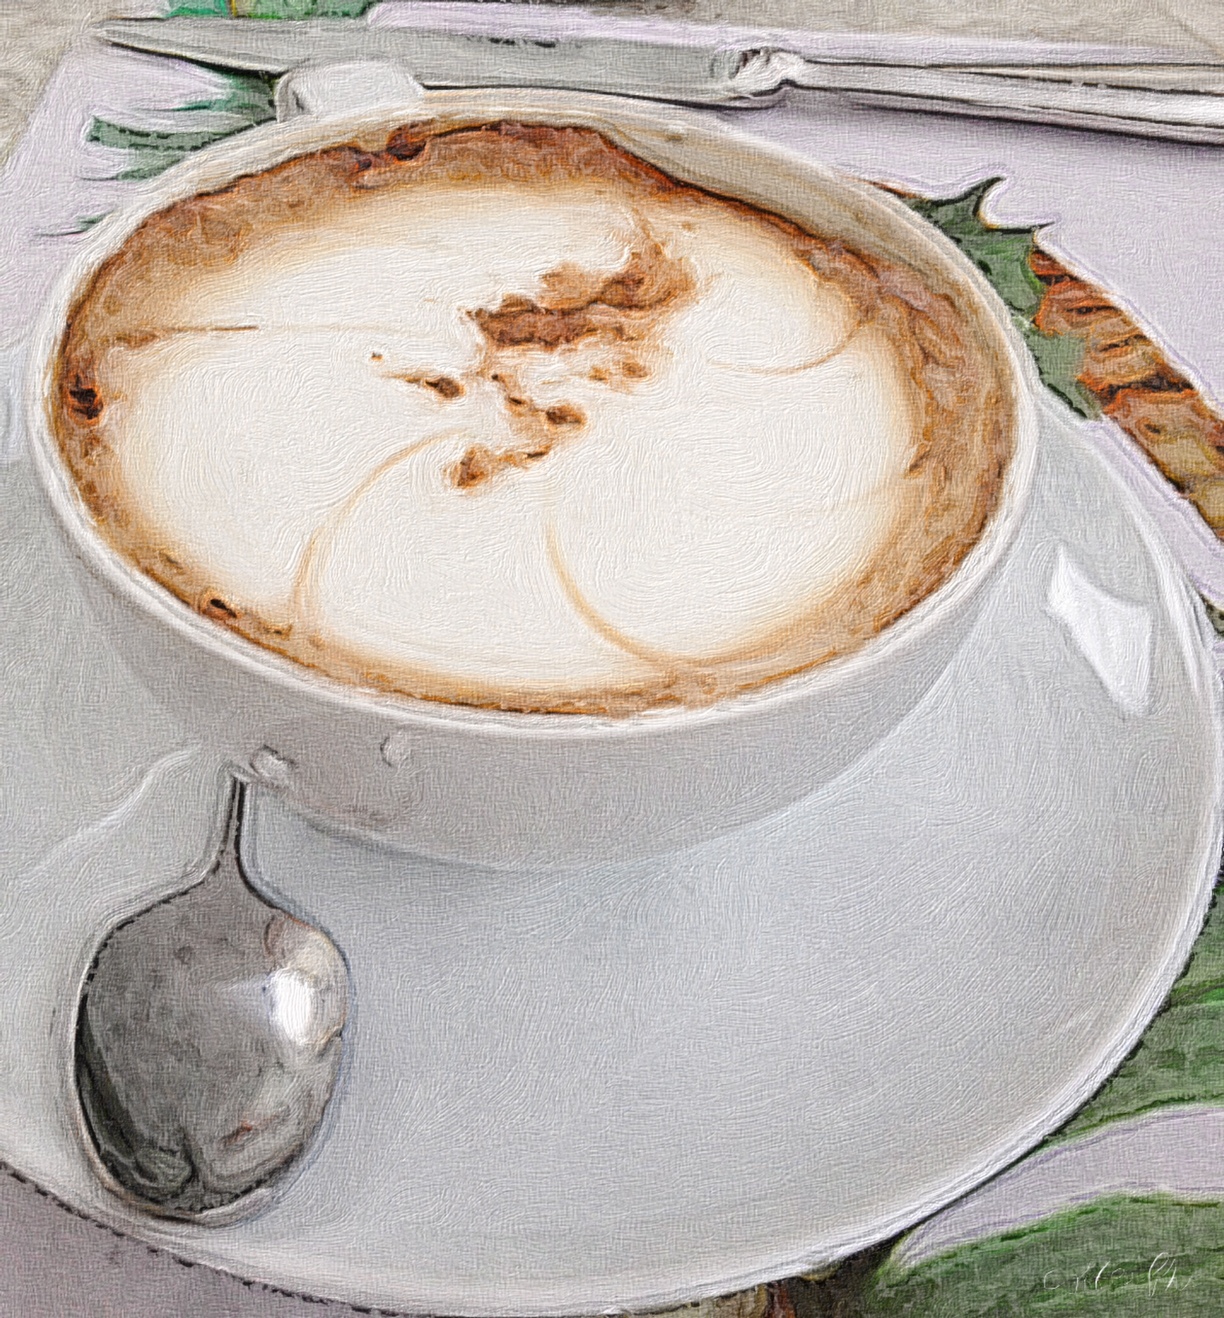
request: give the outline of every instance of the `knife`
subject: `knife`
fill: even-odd
[[[1192,63],[956,67],[816,59],[782,49],[735,42],[632,39],[610,35],[547,38],[450,31],[442,28],[377,26],[350,19],[283,21],[205,18],[114,20],[95,29],[104,40],[119,46],[225,68],[279,75],[302,65],[343,60],[376,59],[400,61],[424,87],[520,87],[563,88],[694,104],[745,107],[759,105],[787,87],[801,87],[861,105],[966,116],[987,117],[1199,143],[1224,144],[1224,65]]]

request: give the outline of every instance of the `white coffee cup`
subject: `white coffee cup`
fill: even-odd
[[[778,810],[841,772],[904,717],[937,678],[966,633],[1024,515],[1037,446],[1035,371],[1005,309],[977,270],[948,242],[899,202],[788,151],[744,137],[691,113],[609,97],[537,90],[428,93],[414,104],[339,116],[310,115],[256,129],[208,148],[148,184],[123,208],[96,226],[59,281],[42,314],[29,359],[28,424],[39,472],[60,524],[94,581],[108,639],[206,744],[320,820],[422,853],[495,866],[599,862],[684,845]],[[52,384],[67,317],[89,278],[148,216],[170,204],[310,151],[386,135],[407,122],[448,129],[505,120],[590,128],[673,177],[779,214],[814,232],[847,235],[859,250],[902,262],[958,303],[973,335],[993,344],[1013,390],[1012,452],[997,507],[976,544],[946,582],[857,652],[704,707],[650,711],[623,717],[497,712],[380,694],[325,677],[261,648],[195,612],[138,570],[102,538],[61,456],[48,419]]]

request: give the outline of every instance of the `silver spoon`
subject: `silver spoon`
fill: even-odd
[[[271,904],[252,888],[239,855],[248,790],[246,782],[232,777],[225,804],[221,846],[215,859],[188,890],[157,903],[117,926],[103,943],[87,977],[77,1013],[76,1080],[86,1138],[104,1181],[137,1206],[162,1216],[220,1222],[254,1211],[270,1198],[270,1185],[305,1149],[320,1121],[337,1079],[348,1000],[348,976],[342,956],[328,936]]]

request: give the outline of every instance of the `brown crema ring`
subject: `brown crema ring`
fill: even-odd
[[[763,209],[677,181],[588,129],[501,122],[435,132],[414,124],[390,132],[379,150],[352,145],[316,151],[168,206],[149,217],[94,274],[71,309],[57,358],[50,419],[60,449],[99,531],[111,546],[190,607],[257,645],[345,683],[428,700],[515,711],[624,715],[659,706],[705,704],[851,654],[942,586],[978,541],[1000,500],[1015,424],[1011,387],[995,345],[979,342],[962,310],[905,266],[865,254],[841,237],[813,234]],[[124,493],[116,454],[103,431],[108,404],[102,366],[111,348],[138,346],[168,331],[160,291],[191,279],[193,271],[225,266],[276,230],[289,241],[338,208],[357,208],[377,190],[483,178],[521,183],[597,179],[620,185],[639,197],[724,207],[780,233],[818,275],[839,285],[864,321],[884,331],[913,383],[918,438],[893,531],[860,573],[814,611],[707,662],[661,663],[650,679],[543,698],[536,691],[482,690],[442,673],[380,667],[297,626],[261,617],[215,590],[207,570],[154,533]],[[563,270],[547,278],[541,295],[473,313],[486,339],[501,346],[555,347],[594,337],[631,339],[691,292],[677,263],[645,250],[614,276],[586,286]],[[508,456],[472,451],[453,475],[458,486],[486,479],[499,461],[533,461],[551,438],[583,424],[579,415],[523,417],[524,446]],[[459,386],[442,378],[420,382],[439,393]]]

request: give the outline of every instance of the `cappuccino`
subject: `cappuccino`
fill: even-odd
[[[343,682],[419,698],[507,710],[622,714],[669,704],[704,704],[856,651],[945,582],[982,534],[999,499],[1015,421],[1006,366],[954,303],[904,265],[856,249],[852,235],[809,233],[775,214],[674,180],[590,130],[505,122],[440,132],[402,128],[375,149],[342,146],[307,154],[153,214],[95,274],[73,307],[58,355],[51,424],[97,528],[117,551],[186,603],[254,643]]]

